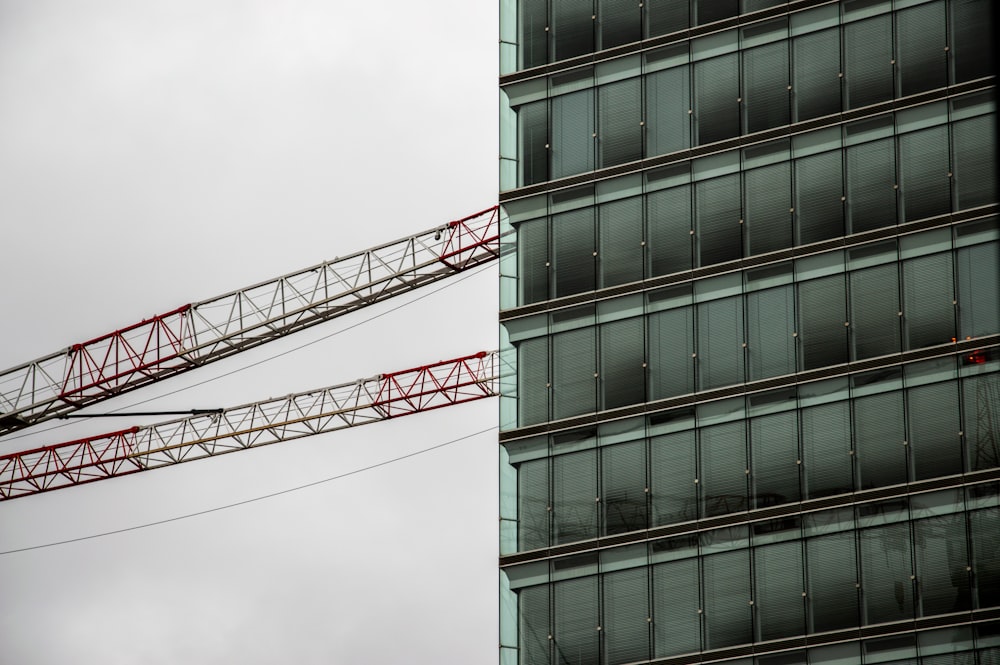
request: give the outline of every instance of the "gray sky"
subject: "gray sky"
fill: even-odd
[[[496,6],[489,3],[331,3],[318,0],[114,1],[0,0],[0,367],[6,368],[175,307],[431,227],[489,206],[496,193]],[[282,497],[149,529],[0,557],[0,639],[6,663],[476,663],[496,660],[496,434],[490,433],[409,460]],[[0,504],[0,551],[166,519],[326,478],[487,428],[496,422],[496,400],[482,402]],[[101,411],[161,396],[142,408],[203,408],[239,404],[493,348],[496,343],[496,267],[492,266],[411,305],[390,312],[411,294],[100,406]],[[9,452],[115,429],[138,421],[96,419],[0,441],[0,451]],[[194,385],[326,336],[312,346],[216,381]]]

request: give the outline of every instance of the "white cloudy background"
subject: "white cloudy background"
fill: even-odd
[[[0,367],[6,368],[181,305],[434,226],[492,205],[496,189],[496,4],[464,1],[335,3],[321,0],[0,0]],[[3,663],[352,663],[463,664],[496,661],[496,433],[489,432],[426,454],[277,498],[128,533],[0,556],[0,650]],[[0,552],[168,519],[320,480],[489,428],[497,421],[495,399],[0,504]],[[182,409],[230,406],[471,353],[496,346],[496,265],[416,301],[413,293],[92,409],[98,413],[159,396],[140,409]],[[0,440],[2,453],[130,426],[138,419],[97,419],[44,425]],[[203,383],[288,350],[283,357]]]

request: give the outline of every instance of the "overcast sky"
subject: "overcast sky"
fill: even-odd
[[[0,369],[15,365],[175,307],[444,223],[494,204],[496,191],[496,3],[460,2],[331,3],[320,0],[0,1]],[[128,533],[0,557],[0,646],[4,663],[480,663],[497,659],[496,432],[489,432],[427,454],[278,498]],[[480,402],[0,504],[0,550],[5,551],[168,519],[327,478],[488,428],[496,423],[497,401]],[[142,409],[223,407],[369,376],[496,347],[496,265],[416,301],[411,294],[93,408],[98,413],[158,396]],[[0,440],[1,453],[136,425],[137,418],[47,424]],[[288,355],[239,371],[286,350]]]

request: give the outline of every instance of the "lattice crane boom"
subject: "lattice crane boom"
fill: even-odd
[[[493,260],[499,256],[498,208],[494,206],[456,221],[404,238],[193,304],[189,304],[0,373],[0,436],[62,415],[178,373],[184,372],[445,278],[463,270]]]
[[[481,352],[468,356],[324,388],[248,404],[209,414],[201,414],[0,456],[0,501],[209,457],[361,425],[498,395],[498,352]]]

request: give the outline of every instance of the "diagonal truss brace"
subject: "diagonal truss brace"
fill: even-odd
[[[219,413],[200,415],[129,429],[0,456],[0,500],[5,500],[285,441],[494,396],[498,394],[498,352],[480,352],[473,355],[326,388],[231,408]]]
[[[420,287],[499,257],[498,207],[493,207],[424,232],[200,302],[187,305],[0,373],[0,436],[57,417],[108,398],[228,356]]]

